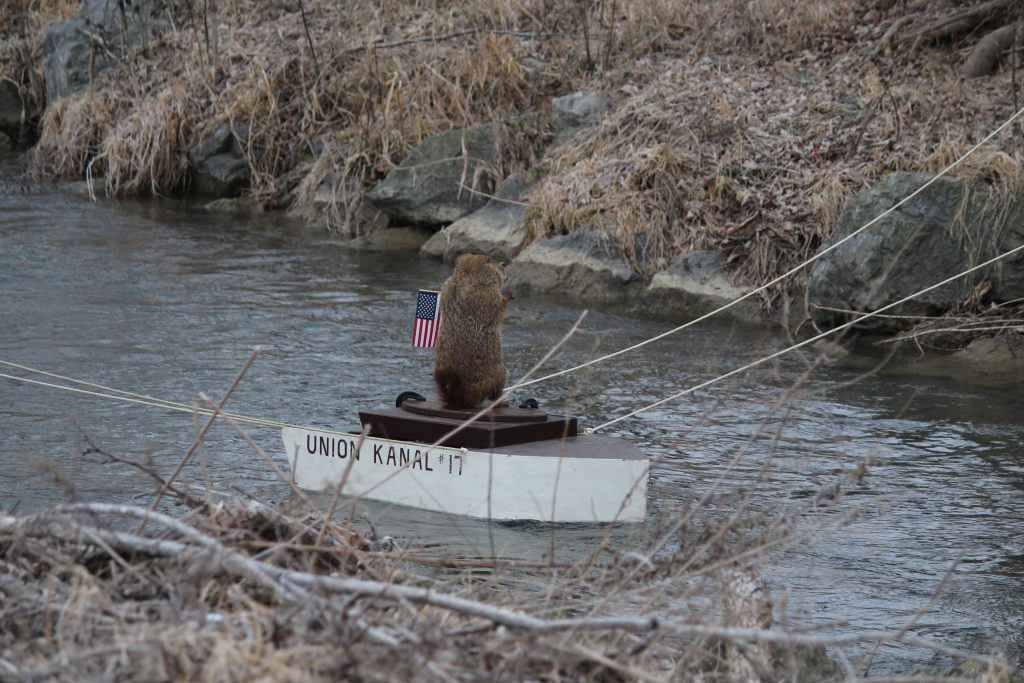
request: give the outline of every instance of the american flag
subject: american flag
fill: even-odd
[[[418,290],[415,320],[412,343],[413,347],[430,348],[434,345],[438,330],[440,316],[439,307],[439,292],[427,290]]]

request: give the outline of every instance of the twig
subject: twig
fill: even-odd
[[[106,458],[111,462],[121,463],[137,469],[148,475],[163,487],[167,485],[167,481],[152,468],[140,462],[131,459],[118,456],[96,445],[89,436],[83,433],[82,435],[89,446],[81,452],[83,457],[93,454],[100,455]],[[168,486],[167,490],[191,507],[195,508],[202,506],[204,501],[193,495],[185,489],[181,489],[175,486]]]
[[[879,340],[877,344],[892,344],[904,341],[915,340],[926,335],[945,333],[958,333],[998,332],[1010,330],[1020,330],[1024,329],[1024,320],[1012,321],[1005,324],[996,326],[974,327],[947,327],[916,331],[908,334]]]
[[[946,572],[926,603],[916,610],[899,629],[899,633],[904,634],[932,607],[948,586],[953,574],[960,563],[962,558],[958,557]],[[876,654],[881,646],[881,643],[876,643],[868,657],[867,662],[864,667],[864,675],[867,676]]]
[[[445,34],[416,37],[388,43],[368,43],[345,51],[349,53],[357,53],[372,50],[387,49],[428,42],[440,42],[483,33],[494,35],[506,35],[526,39],[534,39],[552,37],[562,37],[577,38],[577,34],[560,32],[531,32],[499,30],[466,29]]]
[[[903,16],[894,22],[883,35],[871,54],[876,55],[880,55],[891,47],[894,37],[903,27],[912,22],[921,14],[917,12],[912,12]]]
[[[311,36],[306,14],[303,0],[298,0],[299,7],[303,26],[307,40],[315,72],[314,80],[319,76],[320,69],[314,44]]]
[[[170,486],[180,473],[205,436],[226,403],[243,378],[249,368],[261,352],[261,348],[257,347],[247,360],[220,402],[214,409],[203,429],[196,437],[188,450],[152,501],[148,509],[154,510]],[[145,524],[144,519],[139,528],[140,533]]]

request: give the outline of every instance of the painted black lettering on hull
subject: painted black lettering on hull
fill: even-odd
[[[352,455],[359,461],[359,454],[356,442],[351,439],[337,438],[307,434],[306,439],[306,449],[307,453],[324,457],[337,458],[344,459]]]

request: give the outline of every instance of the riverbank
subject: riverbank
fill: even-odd
[[[590,3],[511,8],[486,1],[450,12],[396,3],[357,3],[341,11],[326,1],[274,6],[237,0],[198,10],[184,4],[154,12],[145,4],[123,18],[99,2],[43,4],[13,15],[0,63],[21,94],[21,142],[32,143],[36,173],[65,178],[93,177],[95,189],[110,195],[202,193],[272,210],[290,210],[358,247],[415,249],[447,260],[469,249],[512,261],[512,281],[520,291],[555,292],[588,301],[620,303],[673,320],[690,320],[768,282],[815,254],[842,228],[842,213],[859,191],[869,196],[853,214],[870,220],[890,207],[892,198],[876,188],[900,172],[937,173],[1012,115],[1017,76],[1010,60],[994,60],[986,74],[967,79],[962,71],[984,36],[1013,19],[1006,3],[987,3],[988,11],[962,17],[952,3],[930,2],[911,10],[889,2],[752,3],[739,7],[700,2]],[[959,196],[991,195],[1019,208],[1023,179],[1018,123],[1005,130],[951,173],[959,181],[931,199],[945,211],[926,232],[965,232],[969,238],[922,248],[890,245],[869,260],[883,270],[910,270],[914,277],[863,298],[878,283],[849,264],[840,291],[808,291],[809,267],[726,313],[745,320],[782,319],[794,327],[837,325],[849,310],[870,311],[1003,251],[1024,231],[1016,207],[998,225],[981,216],[982,234],[959,228]],[[955,349],[982,335],[1019,342],[1024,259],[988,270],[888,322],[885,332],[911,334],[922,346]],[[979,320],[949,336],[916,327],[922,319],[948,315]],[[913,263],[923,249],[957,256]],[[868,233],[852,251],[869,250],[878,238]]]

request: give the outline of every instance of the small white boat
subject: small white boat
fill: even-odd
[[[435,401],[401,400],[397,408],[359,413],[367,437],[357,432],[323,431],[292,427],[283,428],[282,436],[296,486],[309,491],[334,491],[341,483],[344,496],[377,500],[441,512],[495,520],[537,520],[549,522],[639,522],[645,519],[649,465],[646,457],[636,446],[616,437],[577,434],[575,418],[548,415],[538,408],[499,408],[453,436],[449,434],[475,412],[443,410]]]

